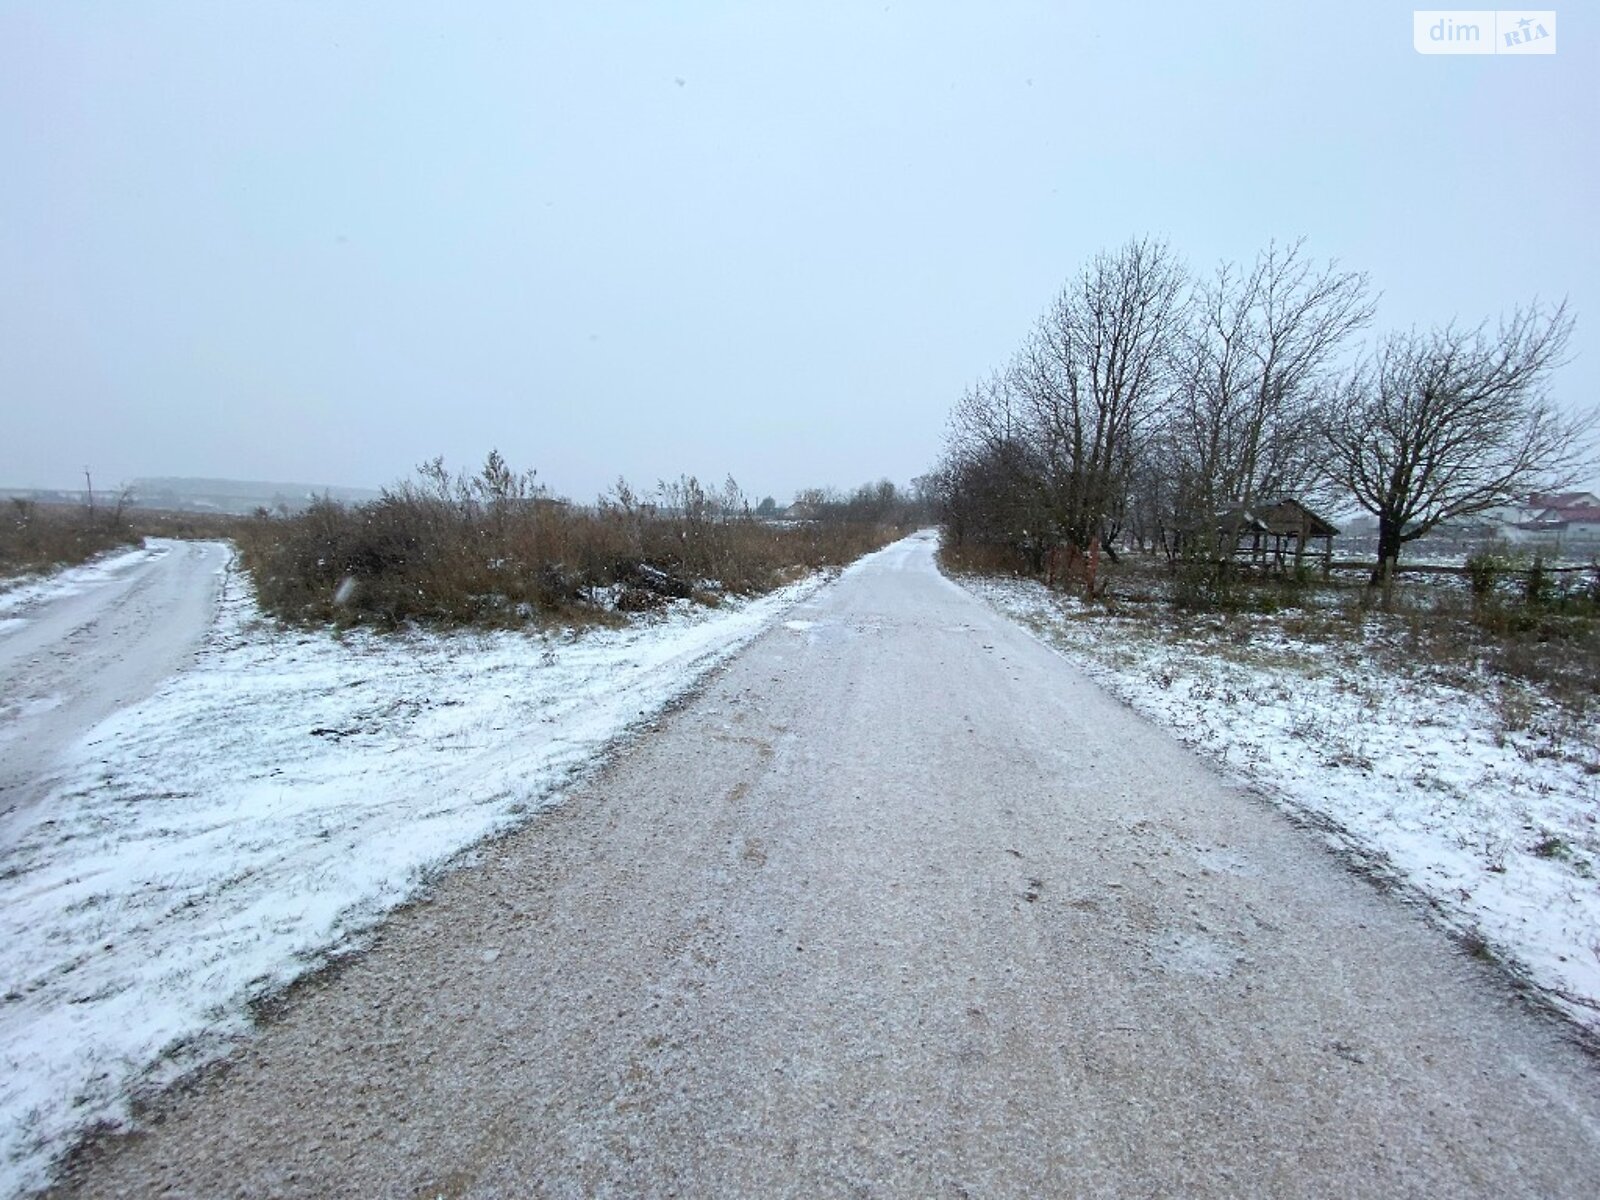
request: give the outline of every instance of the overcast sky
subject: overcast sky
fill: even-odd
[[[1004,361],[1067,275],[1096,250],[1145,232],[1163,236],[1199,267],[1304,233],[1313,252],[1373,274],[1383,327],[1481,318],[1534,297],[1569,297],[1578,314],[1577,359],[1556,378],[1557,395],[1577,404],[1600,399],[1599,34],[1587,6],[1562,9],[1555,57],[1424,57],[1412,50],[1412,7],[1393,4],[746,3],[256,4],[0,2],[0,485],[73,486],[88,463],[98,484],[156,474],[379,486],[435,455],[465,466],[495,446],[561,493],[587,500],[621,474],[642,485],[683,472],[734,477],[753,495],[919,474],[936,458],[948,406],[969,381]]]

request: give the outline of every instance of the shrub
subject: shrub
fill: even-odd
[[[515,625],[544,619],[605,620],[608,613],[640,611],[679,599],[715,605],[722,595],[763,593],[820,566],[841,565],[899,535],[893,524],[837,519],[779,523],[757,519],[732,480],[713,492],[689,476],[661,485],[649,500],[622,482],[597,504],[586,508],[550,497],[528,472],[518,474],[493,453],[478,474],[451,476],[438,459],[422,467],[418,480],[387,491],[376,501],[349,507],[324,498],[294,517],[255,516],[236,537],[263,609],[287,620],[398,625],[402,623]]]
[[[1181,558],[1174,563],[1172,584],[1170,594],[1172,604],[1178,609],[1196,612],[1226,611],[1239,607],[1239,596],[1235,574],[1229,563],[1213,561],[1198,556]]]
[[[1035,569],[1027,553],[1013,545],[982,542],[969,539],[958,542],[946,536],[941,541],[938,556],[941,567],[955,573],[1001,575],[1032,575]]]
[[[1523,577],[1522,588],[1524,602],[1531,607],[1541,607],[1549,601],[1551,594],[1551,578],[1545,569],[1542,555],[1536,554],[1530,566]]]
[[[1495,592],[1499,578],[1505,570],[1507,565],[1503,557],[1490,551],[1479,551],[1466,559],[1465,568],[1470,590],[1475,599],[1482,601],[1489,599]]]
[[[92,509],[85,506],[43,505],[27,499],[12,499],[0,520],[0,575],[12,575],[76,565],[106,551],[133,543],[137,539],[120,503],[114,507]]]

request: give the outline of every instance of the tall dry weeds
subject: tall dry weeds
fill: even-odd
[[[733,482],[711,491],[690,476],[661,486],[647,498],[622,483],[594,506],[579,506],[547,496],[529,473],[515,473],[494,453],[476,475],[451,475],[438,460],[423,467],[417,480],[388,490],[375,502],[349,506],[322,499],[294,517],[257,515],[235,536],[263,609],[286,620],[395,626],[403,623],[509,625],[552,620],[592,620],[688,597],[713,605],[721,595],[762,593],[820,567],[842,565],[904,533],[904,519],[862,520],[824,511],[816,519],[783,523],[757,519]]]

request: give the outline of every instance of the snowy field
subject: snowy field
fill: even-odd
[[[1126,702],[1217,763],[1328,832],[1342,850],[1426,898],[1444,921],[1490,952],[1580,1024],[1600,1033],[1600,827],[1600,749],[1595,728],[1585,727],[1530,690],[1486,680],[1469,690],[1420,662],[1388,675],[1375,667],[1372,652],[1385,635],[1375,622],[1348,644],[1289,638],[1274,617],[1194,618],[1179,632],[1148,620],[1106,615],[1030,581],[957,576],[957,581],[1052,645]]]
[[[228,575],[218,619],[195,667],[173,678],[160,694],[99,724],[60,772],[49,800],[5,827],[0,873],[0,1195],[43,1185],[51,1163],[85,1128],[126,1119],[130,1095],[155,1088],[218,1054],[250,1024],[250,1005],[339,954],[357,948],[382,915],[416,893],[453,855],[560,799],[563,787],[618,736],[656,714],[823,581],[820,575],[754,601],[729,601],[713,611],[684,602],[623,629],[549,635],[516,633],[392,636],[283,631],[259,620],[245,578]],[[125,567],[119,557],[15,592],[0,603],[94,583],[93,575]]]

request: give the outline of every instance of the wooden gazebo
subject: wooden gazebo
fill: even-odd
[[[1265,568],[1285,570],[1291,561],[1299,567],[1309,556],[1319,562],[1325,574],[1332,562],[1332,539],[1340,532],[1335,526],[1293,498],[1285,498],[1269,505],[1235,506],[1217,515],[1218,542],[1224,557],[1243,561]]]

